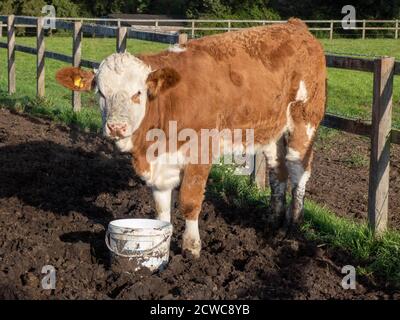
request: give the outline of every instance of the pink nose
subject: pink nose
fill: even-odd
[[[126,134],[127,128],[127,124],[115,123],[108,123],[107,121],[107,127],[109,130],[111,136],[120,137],[124,137]]]

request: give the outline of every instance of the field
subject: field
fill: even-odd
[[[0,269],[0,297],[23,298],[45,298],[51,295],[58,298],[266,298],[306,299],[313,298],[398,298],[398,285],[400,281],[400,233],[400,202],[400,148],[393,146],[390,199],[390,224],[392,231],[375,241],[366,226],[368,163],[368,139],[340,133],[334,130],[321,129],[316,146],[316,160],[307,198],[306,222],[301,231],[287,239],[274,239],[272,231],[259,221],[268,211],[267,194],[254,189],[247,180],[233,178],[222,168],[213,170],[200,224],[205,250],[201,260],[195,263],[182,257],[179,248],[183,219],[175,213],[175,231],[171,249],[171,264],[167,271],[138,280],[112,274],[107,267],[107,252],[103,242],[105,227],[111,219],[129,216],[142,217],[154,214],[152,201],[148,190],[132,172],[128,158],[115,152],[114,148],[99,136],[100,118],[95,97],[91,94],[83,95],[83,111],[77,115],[72,112],[70,104],[71,93],[54,82],[55,71],[66,64],[46,59],[46,99],[35,99],[35,57],[17,52],[17,93],[10,98],[6,92],[6,50],[0,49],[0,225],[3,232],[0,238],[0,257],[3,265]],[[329,112],[369,120],[371,114],[372,88],[372,74],[330,69],[329,74]],[[390,55],[400,59],[398,42],[391,40],[339,40],[322,41],[327,51],[343,54]],[[84,59],[99,61],[115,50],[115,40],[84,38],[82,51]],[[38,266],[49,262],[61,271],[61,285],[53,294],[38,290],[40,273]],[[339,286],[342,276],[340,269],[343,264],[356,265],[359,275],[357,291],[345,291]],[[128,51],[134,53],[155,52],[165,49],[168,45],[128,40]],[[46,39],[47,50],[70,54],[71,38],[53,37]],[[400,129],[400,81],[395,79],[394,126]],[[17,38],[17,44],[35,46],[35,38]],[[46,120],[25,114],[50,116]]]
[[[329,69],[328,82],[328,111],[332,113],[354,118],[366,120],[371,120],[371,112],[373,77],[372,73],[368,73],[335,69]],[[324,46],[326,52],[347,56],[356,55],[360,55],[371,59],[377,56],[391,56],[396,58],[396,60],[400,60],[400,48],[399,41],[388,39],[369,39],[365,40],[359,39],[336,39],[334,40],[321,40]],[[400,77],[395,77],[393,105],[393,126],[400,129]]]
[[[76,116],[70,111],[70,92],[54,83],[54,75],[56,70],[65,64],[47,58],[46,63],[46,101],[36,101],[31,98],[35,96],[35,86],[32,86],[32,81],[35,77],[35,57],[27,54],[17,52],[17,94],[10,99],[5,93],[7,86],[6,72],[0,72],[0,98],[3,104],[16,105],[17,109],[33,107],[33,112],[40,113],[46,113],[60,119],[64,122],[77,122],[82,126],[95,131],[99,124],[99,114],[92,108],[96,108],[95,97],[91,94],[85,94],[83,98],[83,105],[88,107],[80,115]],[[335,69],[330,69],[328,84],[328,112],[357,119],[370,120],[371,116],[372,90],[372,73],[368,73]],[[371,40],[353,40],[337,39],[332,41],[326,40],[321,40],[327,52],[336,52],[344,55],[359,54],[364,54],[370,57],[381,55],[388,55],[393,56],[400,60],[400,47],[397,41],[388,39],[384,40],[375,39]],[[82,54],[84,59],[100,61],[115,50],[115,39],[101,39],[85,38],[83,42]],[[169,45],[135,40],[128,40],[128,51],[134,54],[155,52],[165,49]],[[46,39],[46,46],[47,50],[68,54],[72,51],[72,42],[70,37],[51,37]],[[393,126],[400,129],[400,79],[396,76],[394,93]],[[31,37],[17,37],[17,43],[34,47],[35,39]],[[0,48],[0,70],[6,70],[6,50]]]

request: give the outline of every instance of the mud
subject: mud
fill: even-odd
[[[154,217],[155,211],[149,190],[132,172],[129,156],[120,154],[101,137],[49,121],[11,113],[0,108],[0,299],[235,299],[381,299],[398,298],[399,293],[364,277],[358,278],[357,290],[344,290],[341,286],[342,275],[340,271],[343,265],[357,263],[351,256],[317,243],[308,242],[298,233],[285,240],[279,240],[273,237],[265,222],[266,212],[256,209],[245,212],[227,206],[220,200],[207,195],[200,222],[200,233],[203,245],[202,256],[196,261],[179,254],[184,223],[176,208],[173,216],[174,232],[171,243],[170,262],[166,270],[160,273],[133,276],[112,272],[104,239],[108,222],[116,218],[139,217]],[[368,167],[351,168],[343,160],[346,154],[358,147],[362,153],[368,152],[368,142],[348,135],[339,135],[340,142],[326,149],[318,148],[309,194],[312,199],[325,204],[340,214],[363,219],[366,211],[366,183]],[[44,275],[40,272],[45,264],[56,267],[56,289],[43,290],[41,284]],[[391,191],[391,208],[398,217],[399,174],[392,170],[392,185],[398,183]],[[399,169],[399,150],[394,153],[394,167]],[[397,226],[399,221],[393,218],[391,224]]]
[[[314,166],[313,171],[307,193],[309,197],[319,203],[324,204],[339,215],[362,220],[367,220],[368,202],[369,161],[370,141],[368,138],[342,133],[337,133],[328,139],[319,139],[317,143]],[[391,144],[391,151],[390,175],[389,194],[389,227],[393,228],[400,229],[400,146]]]

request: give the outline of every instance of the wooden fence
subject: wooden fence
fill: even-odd
[[[56,30],[66,30],[73,31],[75,22],[80,22],[82,25],[82,34],[89,35],[92,37],[115,37],[121,24],[115,25],[103,25],[92,23],[88,23],[84,24],[82,20],[66,21],[57,18],[54,22]],[[163,32],[163,30],[140,30],[133,28],[127,28],[127,36],[130,38],[167,43],[175,43],[178,38],[178,32]],[[14,28],[27,28],[36,30],[37,26],[37,17],[19,16],[14,16]],[[8,16],[0,16],[0,38],[2,35],[2,31],[3,27],[7,27],[7,22]]]
[[[88,28],[99,27],[106,25],[112,25],[116,27],[123,26],[130,26],[138,32],[142,29],[155,32],[172,31],[183,32],[188,33],[193,38],[197,36],[202,32],[222,32],[236,30],[251,26],[285,23],[287,20],[238,20],[228,19],[224,20],[210,19],[119,19],[97,18],[54,18],[60,28],[65,23],[77,21],[85,23]],[[391,32],[393,39],[399,39],[400,24],[398,19],[396,20],[353,20],[355,26],[350,29],[343,29],[342,24],[342,20],[304,20],[307,24],[310,30],[324,32],[329,39],[333,39],[336,33],[342,35],[346,32],[350,32],[357,31],[354,33],[363,39],[368,38],[370,31],[380,31]],[[32,27],[32,24],[21,21],[17,26],[24,27]],[[0,20],[6,19],[6,16],[0,16]],[[0,22],[0,37],[2,32],[2,26]],[[22,18],[31,19],[33,17],[20,17]],[[95,32],[92,28],[90,32]]]
[[[327,113],[323,121],[324,126],[355,134],[371,137],[370,168],[368,206],[369,222],[373,230],[378,234],[386,229],[388,217],[389,163],[390,157],[390,143],[400,144],[400,131],[391,128],[393,85],[394,75],[400,75],[400,63],[395,61],[393,57],[381,57],[374,60],[332,55],[326,55],[326,63],[327,67],[370,72],[374,74],[373,81],[372,124],[352,119],[345,118]],[[45,97],[45,83],[44,79],[45,65],[45,58],[53,59],[77,66],[92,68],[97,68],[100,63],[81,59],[81,51],[82,35],[84,26],[81,21],[73,21],[73,51],[71,56],[45,50],[45,38],[43,32],[43,18],[36,18],[37,42],[37,48],[32,48],[15,44],[15,17],[12,15],[7,17],[7,43],[0,42],[0,48],[7,48],[8,72],[8,93],[12,94],[16,92],[15,73],[15,52],[19,51],[37,56],[37,97]],[[255,183],[261,188],[265,188],[266,180],[266,162],[263,154],[257,154],[255,158],[255,170],[253,176]],[[116,52],[125,52],[128,35],[127,28],[119,26],[116,33]],[[72,106],[75,111],[81,110],[80,93],[73,93],[72,100]],[[179,43],[181,44],[187,41],[187,35],[182,33],[179,37]]]

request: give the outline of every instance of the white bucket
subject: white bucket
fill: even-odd
[[[118,266],[116,269],[121,272],[136,272],[144,267],[153,272],[158,270],[162,270],[167,265],[169,258],[169,251],[172,232],[172,227],[171,223],[152,219],[119,219],[109,223],[105,239],[107,246],[111,252],[112,267]]]

